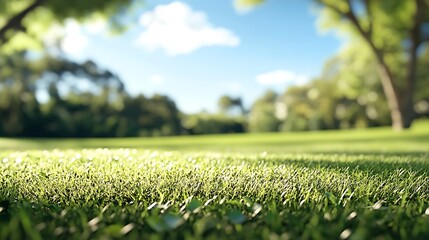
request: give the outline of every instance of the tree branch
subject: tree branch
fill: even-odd
[[[343,12],[338,8],[334,5],[327,3],[326,3],[322,0],[318,0],[316,1],[323,5],[338,13],[340,15],[344,16],[345,13]]]
[[[352,8],[350,0],[346,1],[348,5],[349,9],[346,13],[342,11],[334,5],[332,4],[326,3],[322,0],[318,0],[320,3],[341,15],[342,16],[348,19],[354,26],[357,29],[359,33],[365,40],[370,46],[372,50],[376,53],[377,57],[378,58],[382,58],[382,54],[381,52],[375,45],[371,38],[371,32],[364,29],[360,23],[359,22]],[[365,0],[368,1],[370,0]]]
[[[423,1],[416,0],[416,4],[417,10],[416,14],[415,19],[418,23],[418,35],[419,33],[418,39],[417,48],[426,42],[429,42],[429,34],[426,35],[424,30],[422,29],[426,26],[429,26],[429,19],[425,19],[426,14],[424,13],[427,13],[429,9],[429,2],[426,3]]]
[[[372,37],[373,27],[373,17],[371,7],[371,0],[364,0],[365,2],[366,12],[368,16],[369,23],[368,30],[368,35],[369,33],[370,37]]]
[[[364,29],[358,20],[355,14],[351,4],[350,0],[345,1],[347,2],[349,8],[348,12],[345,13],[345,17],[347,17],[352,23],[359,32],[368,42],[372,42],[370,38],[370,33]]]
[[[335,11],[341,15],[349,20],[366,42],[375,56],[379,64],[379,72],[382,83],[383,89],[388,99],[389,105],[389,109],[391,109],[392,119],[401,119],[401,115],[398,112],[400,108],[399,99],[397,98],[398,94],[397,87],[393,79],[393,76],[389,67],[385,62],[384,57],[385,51],[378,48],[372,39],[369,31],[364,29],[357,18],[352,7],[350,0],[346,0],[349,9],[345,13],[333,5],[325,3],[321,0],[318,0],[327,7]]]
[[[415,88],[415,83],[417,63],[417,50],[422,42],[421,36],[421,26],[423,18],[424,10],[424,4],[422,0],[415,0],[416,8],[413,18],[413,23],[412,27],[408,31],[410,43],[409,49],[407,51],[408,59],[406,71],[406,88],[404,93],[405,103],[403,107],[404,109],[408,107],[412,106],[413,102],[412,96]]]
[[[10,30],[13,29],[20,31],[25,30],[25,29],[22,24],[22,20],[31,12],[35,10],[38,7],[45,1],[43,0],[35,0],[35,2],[11,18],[0,30],[0,46],[6,43],[9,39],[6,33]]]

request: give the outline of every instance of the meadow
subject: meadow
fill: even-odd
[[[419,121],[408,131],[397,133],[387,128],[360,130],[286,133],[277,133],[121,139],[0,139],[0,239],[257,239],[429,239],[429,121]]]

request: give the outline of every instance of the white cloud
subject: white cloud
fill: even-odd
[[[176,1],[169,4],[157,6],[154,10],[143,14],[140,18],[140,23],[144,30],[136,40],[136,44],[149,51],[163,49],[168,55],[172,56],[190,53],[200,48],[208,46],[226,46],[233,47],[238,45],[240,40],[233,32],[225,28],[212,26],[208,21],[205,12],[194,11],[186,4],[180,1]]]
[[[153,85],[162,85],[160,84],[164,83],[164,78],[162,76],[158,75],[153,75],[149,77],[149,82]]]
[[[256,77],[256,81],[260,84],[265,85],[280,85],[287,84],[300,85],[304,84],[308,81],[308,77],[285,70],[275,70],[277,71],[273,71],[260,74]]]

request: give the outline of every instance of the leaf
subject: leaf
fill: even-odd
[[[146,221],[149,226],[154,230],[158,232],[163,232],[175,229],[176,228],[183,224],[185,221],[183,217],[171,214],[165,214],[167,215],[157,216],[151,216],[147,217]]]
[[[26,234],[32,238],[30,239],[42,239],[40,235],[37,231],[34,230],[31,220],[28,215],[24,210],[20,210],[19,213],[19,219]]]
[[[248,7],[252,7],[263,3],[264,2],[266,1],[264,0],[235,0],[235,4],[238,6]]]
[[[338,202],[336,197],[331,193],[329,192],[325,192],[325,195],[331,203],[331,204],[336,205],[337,205]]]
[[[377,210],[378,210],[382,207],[383,203],[383,201],[381,200],[379,201],[377,201],[372,207],[372,209]]]
[[[214,228],[215,228],[218,223],[218,220],[214,217],[208,216],[210,217],[207,217],[197,220],[194,225],[195,232],[200,235],[201,235],[210,230]]]
[[[262,205],[257,203],[253,205],[252,210],[253,210],[252,217],[254,217],[258,214],[259,214],[262,209]]]
[[[130,223],[121,228],[120,233],[123,235],[125,235],[129,232],[134,228],[134,224],[132,223]]]
[[[236,209],[234,209],[230,211],[227,216],[228,216],[228,220],[235,224],[241,224],[247,220],[246,216],[245,215],[241,213],[242,212]]]
[[[186,209],[192,212],[197,211],[198,211],[198,207],[199,209],[201,205],[201,202],[200,201],[196,199],[192,199],[187,206],[187,208]]]
[[[148,206],[147,210],[150,210],[157,206],[158,204],[159,203],[156,202],[152,203],[152,204]]]
[[[122,225],[118,224],[108,225],[104,230],[104,234],[105,233],[112,236],[117,237],[118,237],[122,236],[121,231],[121,230],[123,227]]]
[[[167,214],[162,216],[162,220],[165,224],[166,225],[168,230],[170,230],[174,229],[178,227],[184,223],[184,221],[183,217],[171,214]]]
[[[246,206],[249,207],[253,206],[253,201],[248,197],[243,197],[243,200]]]
[[[165,227],[159,216],[150,216],[146,218],[146,222],[151,228],[157,232],[161,232],[165,231]]]

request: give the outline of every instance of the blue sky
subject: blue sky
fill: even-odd
[[[341,41],[332,34],[321,34],[317,27],[317,17],[311,0],[271,0],[251,11],[238,11],[233,5],[233,0],[196,0],[164,1],[146,0],[145,8],[140,11],[136,17],[139,22],[123,35],[111,37],[104,33],[103,23],[93,23],[87,26],[80,26],[72,22],[67,23],[66,32],[70,37],[63,42],[64,49],[72,57],[79,60],[92,59],[102,66],[108,68],[119,75],[125,83],[128,91],[132,94],[142,93],[149,96],[155,93],[165,94],[174,99],[181,110],[187,113],[199,112],[204,109],[214,113],[217,109],[217,101],[222,94],[242,97],[247,107],[268,88],[282,93],[289,85],[301,84],[318,75],[323,67],[324,62],[340,48]]]

